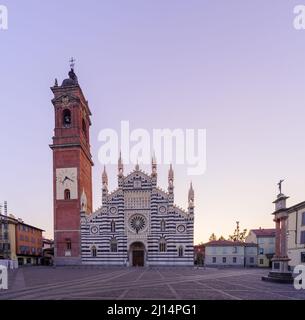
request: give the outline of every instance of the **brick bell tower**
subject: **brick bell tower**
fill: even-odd
[[[71,69],[69,73],[69,78],[64,80],[60,87],[55,79],[55,84],[51,89],[54,95],[53,103],[55,112],[55,128],[54,132],[53,143],[50,147],[53,152],[54,219],[54,234],[55,250],[54,255],[56,265],[76,265],[81,263],[80,222],[81,200],[84,196],[87,200],[86,211],[92,213],[92,168],[93,164],[90,150],[89,129],[91,125],[90,117],[91,113],[88,104],[78,83],[77,77],[74,71],[74,62],[72,58],[71,63]]]

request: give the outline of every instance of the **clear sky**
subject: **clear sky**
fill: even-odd
[[[291,205],[305,200],[305,150],[304,146],[305,136],[304,121],[305,111],[305,31],[296,31],[293,27],[293,7],[303,1],[283,0],[221,0],[136,0],[40,1],[0,0],[9,9],[9,31],[0,31],[0,107],[1,113],[0,136],[0,201],[8,200],[10,212],[47,231],[46,235],[52,238],[52,153],[50,147],[54,124],[51,87],[57,77],[61,82],[67,75],[71,55],[77,59],[76,72],[93,114],[91,136],[92,153],[96,164],[93,171],[94,200],[95,208],[101,204],[101,176],[102,166],[98,161],[98,132],[105,127],[118,129],[121,120],[129,120],[133,128],[203,128],[207,129],[207,145],[208,167],[204,176],[188,177],[184,166],[175,166],[175,200],[180,205],[187,208],[187,194],[189,183],[193,180],[196,198],[195,242],[206,241],[212,232],[226,236],[234,229],[236,220],[240,221],[242,228],[272,227],[273,202],[277,193],[276,184],[281,178],[286,180],[282,187]],[[167,188],[167,166],[159,166],[159,186]],[[108,167],[110,189],[116,188],[116,166]]]

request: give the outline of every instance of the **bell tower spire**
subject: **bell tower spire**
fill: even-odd
[[[51,89],[54,95],[52,102],[55,114],[55,120],[53,142],[50,146],[53,152],[53,177],[54,191],[53,195],[54,209],[54,240],[55,246],[54,251],[55,265],[81,264],[80,225],[80,215],[92,212],[92,168],[93,164],[90,149],[90,138],[91,112],[87,101],[78,82],[78,79],[74,71],[74,64],[75,60],[73,59],[69,73],[69,78],[65,79],[60,86],[57,80]]]

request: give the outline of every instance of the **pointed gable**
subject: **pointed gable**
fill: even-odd
[[[132,172],[124,178],[123,187],[123,189],[131,189],[131,188],[135,190],[138,189],[138,190],[142,189],[151,189],[152,187],[152,178],[146,173],[142,171],[138,170],[135,170]]]

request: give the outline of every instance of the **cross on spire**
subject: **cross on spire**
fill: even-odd
[[[72,57],[70,61],[68,62],[70,62],[70,66],[72,70],[74,69],[76,60]]]

